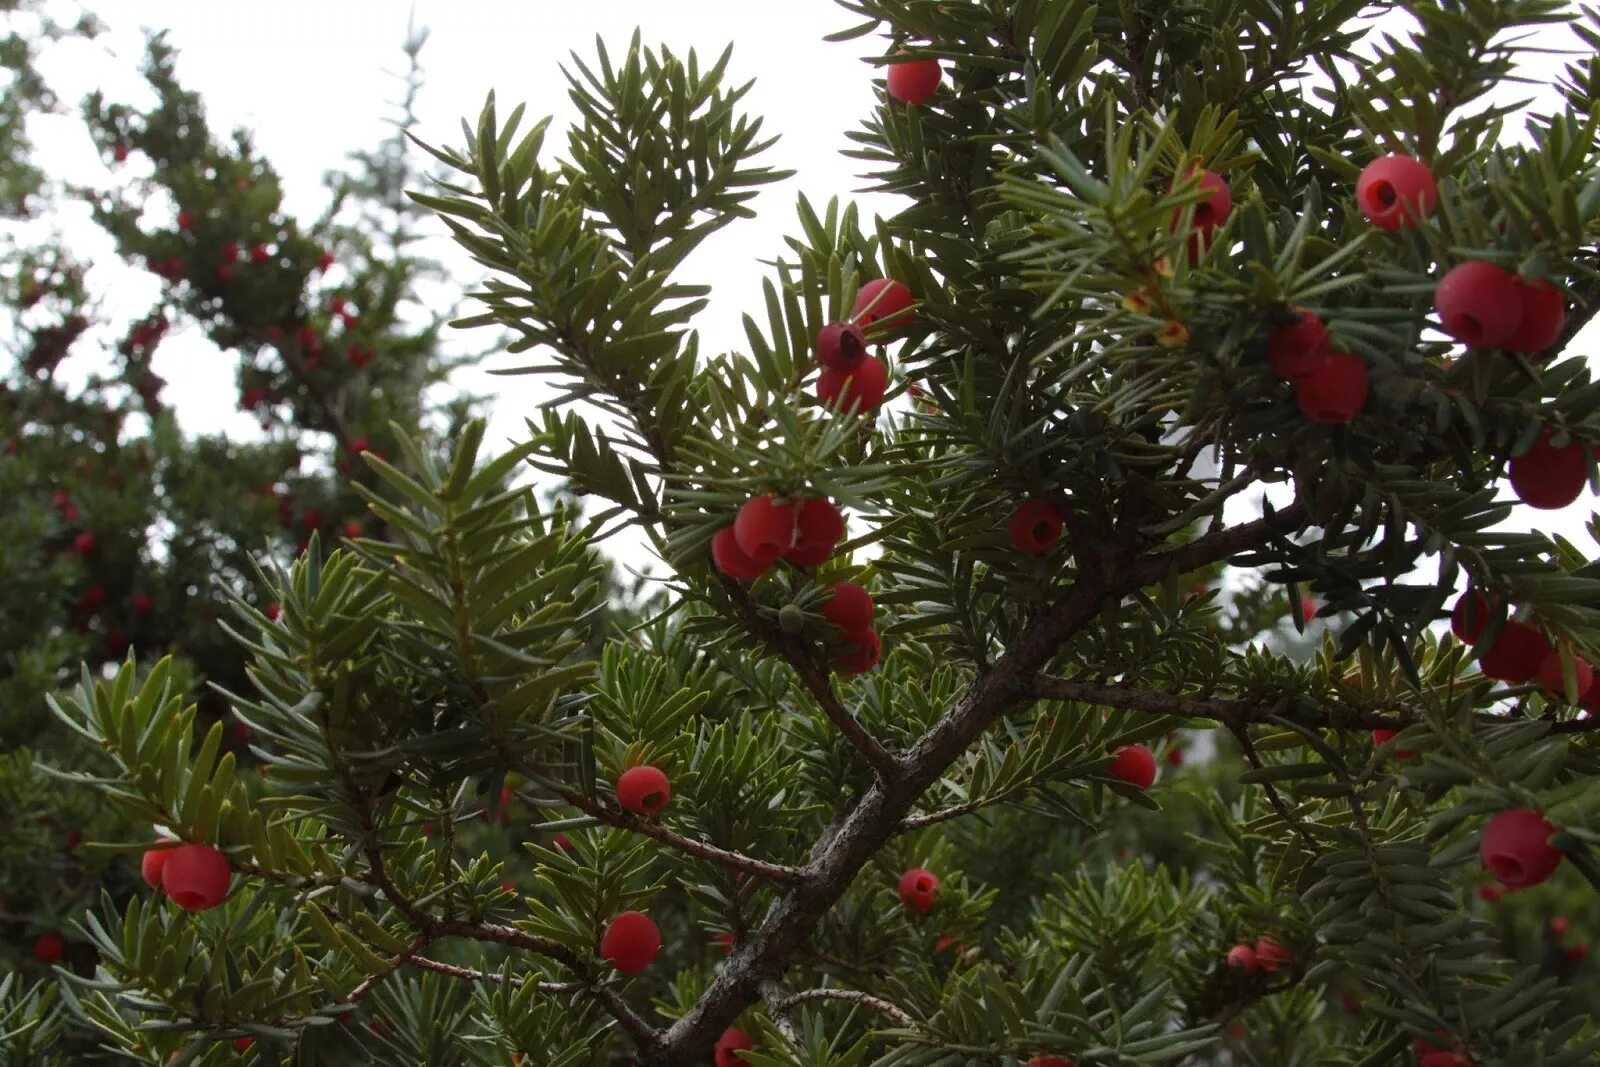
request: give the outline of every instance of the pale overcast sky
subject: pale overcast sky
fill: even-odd
[[[284,179],[290,212],[308,218],[323,207],[321,175],[343,165],[344,153],[382,139],[400,83],[390,74],[404,66],[400,48],[410,16],[431,33],[421,58],[428,81],[418,105],[420,137],[433,143],[459,145],[461,117],[475,118],[489,89],[495,90],[502,115],[526,100],[530,119],[554,113],[558,127],[571,115],[559,66],[573,50],[588,60],[597,34],[619,55],[637,26],[648,44],[665,44],[681,55],[693,46],[708,61],[733,41],[732,81],[757,80],[744,105],[783,138],[763,161],[799,174],[765,190],[756,202],[759,219],[734,225],[704,245],[687,266],[690,279],[714,286],[713,303],[700,324],[706,351],[742,347],[741,312],[761,307],[759,259],[777,254],[784,234],[796,232],[793,207],[800,190],[820,205],[834,194],[848,200],[859,185],[857,162],[842,157],[846,136],[874,106],[873,71],[859,60],[883,49],[879,36],[831,45],[821,37],[854,24],[854,17],[828,0],[379,0],[104,0],[88,5],[112,30],[97,43],[57,50],[45,71],[69,106],[94,86],[119,99],[145,100],[135,71],[142,51],[141,27],[164,28],[179,51],[179,80],[201,95],[217,132],[245,125]],[[171,383],[165,394],[193,429],[252,434],[255,422],[236,411],[234,368],[195,336],[173,335],[155,367]],[[106,168],[75,123],[41,124],[37,136],[45,169],[71,180],[103,184]],[[519,434],[533,394],[531,380],[473,374],[462,384],[497,393],[491,439],[501,442]],[[109,307],[142,314],[157,291],[154,278],[108,263],[101,275],[116,282]],[[1563,513],[1519,511],[1516,522],[1560,531],[1593,550],[1582,525],[1594,503],[1589,494]],[[478,273],[440,230],[428,253],[460,269],[463,289]],[[886,198],[857,197],[864,214],[892,209]],[[91,227],[73,227],[73,240],[97,241]],[[1534,95],[1533,86],[1506,86],[1505,97]],[[1593,327],[1583,337],[1592,353],[1600,331]],[[1563,45],[1572,39],[1563,35],[1540,43]],[[466,342],[481,345],[488,335],[480,331]],[[1548,79],[1548,58],[1535,74]]]

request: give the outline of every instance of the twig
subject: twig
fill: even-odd
[[[823,988],[801,991],[788,997],[779,1003],[786,1008],[803,1002],[815,1000],[839,1000],[867,1007],[886,1015],[903,1028],[913,1030],[918,1029],[917,1023],[909,1014],[888,1000],[859,991]]]
[[[420,951],[432,940],[426,933],[416,937],[408,948],[388,960],[384,971],[374,975],[370,975],[356,986],[343,998],[345,1003],[352,1004],[359,1002],[372,988],[413,960],[414,955]]]
[[[485,981],[500,984],[504,982],[504,978],[501,974],[448,964],[423,957],[417,957],[408,961],[410,966],[432,971],[467,981]],[[586,988],[579,982],[565,982],[539,981],[533,984],[541,992],[556,994],[580,991]]]
[[[674,832],[657,823],[628,812],[620,811],[597,802],[583,793],[557,782],[548,782],[565,801],[602,822],[653,838],[686,853],[754,876],[782,882],[796,882],[803,876],[799,868],[764,861],[689,838]]]

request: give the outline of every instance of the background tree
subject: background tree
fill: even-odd
[[[246,777],[174,683],[173,661],[84,684],[57,709],[115,765],[73,776],[185,843],[146,854],[163,890],[85,921],[101,959],[95,982],[72,982],[76,1009],[115,1047],[144,1062],[262,1062],[919,1064],[1588,1064],[1600,1050],[1587,964],[1529,936],[1529,920],[1596,887],[1592,661],[1600,647],[1595,566],[1562,538],[1504,530],[1498,480],[1534,507],[1574,498],[1593,469],[1593,382],[1572,341],[1597,306],[1599,64],[1586,54],[1559,73],[1561,105],[1512,141],[1485,93],[1515,74],[1525,29],[1569,22],[1593,51],[1600,13],[1548,0],[1171,4],[852,0],[853,35],[885,34],[886,97],[856,138],[874,181],[911,205],[868,228],[852,208],[806,204],[741,353],[702,357],[691,324],[712,294],[680,273],[685,256],[776,178],[727,68],[642,47],[571,64],[577,123],[559,160],[544,153],[547,126],[486,107],[461,147],[429,149],[456,174],[417,197],[493,275],[466,325],[502,325],[556,389],[522,446],[488,459],[474,421],[445,458],[400,439],[388,461],[366,454],[372,535],[325,554],[320,537],[273,586],[281,617],[237,600],[251,687],[230,694],[265,769]],[[593,541],[625,525],[640,528],[671,572],[643,620],[589,641],[606,593]],[[567,479],[592,512],[580,531],[506,481],[522,461]],[[1287,606],[1301,627],[1310,601],[1327,632],[1310,658],[1252,639]],[[541,810],[502,854],[461,837],[510,801]],[[1151,785],[1175,729],[1216,755]],[[1226,565],[1245,592],[1232,619],[1194,581]],[[1369,19],[1397,7],[1416,32],[1379,34]]]

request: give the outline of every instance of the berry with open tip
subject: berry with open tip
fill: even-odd
[[[1480,855],[1483,865],[1508,888],[1519,889],[1543,883],[1553,874],[1563,859],[1563,853],[1548,842],[1558,830],[1541,813],[1530,809],[1510,809],[1496,814],[1486,825],[1480,837]]]
[[[1415,158],[1397,153],[1383,156],[1370,162],[1362,171],[1357,180],[1356,198],[1363,215],[1379,228],[1392,231],[1417,225],[1435,209],[1438,194],[1436,179],[1428,166]]]
[[[901,901],[908,909],[924,913],[930,912],[935,903],[940,885],[939,879],[929,870],[918,866],[905,871],[899,880],[898,891]]]
[[[661,945],[660,931],[655,922],[642,912],[629,910],[619,913],[608,924],[602,936],[600,948],[602,957],[609,961],[620,973],[630,975],[642,973],[658,955]]]
[[[1033,498],[1018,507],[1007,520],[1008,535],[1013,547],[1029,556],[1042,556],[1052,548],[1059,538],[1063,527],[1063,517],[1054,503],[1046,498]]]
[[[1522,322],[1524,290],[1513,274],[1490,262],[1470,259],[1454,267],[1439,282],[1435,291],[1435,308],[1444,331],[1459,341],[1474,347],[1495,347],[1514,335]]]
[[[1198,183],[1200,191],[1206,194],[1206,198],[1193,206],[1192,226],[1194,230],[1203,234],[1207,234],[1222,224],[1231,214],[1233,203],[1230,187],[1221,176],[1210,170],[1200,170]],[[1174,232],[1181,223],[1183,208],[1173,210],[1172,225]],[[1187,175],[1194,175],[1192,169]]]
[[[199,911],[217,907],[226,898],[232,874],[231,867],[225,855],[209,845],[184,844],[173,848],[162,866],[162,886],[168,896],[184,910]]]
[[[625,810],[639,814],[652,815],[659,813],[669,802],[671,795],[670,781],[665,773],[658,768],[648,765],[631,767],[620,775],[615,786],[618,802]]]
[[[850,322],[835,321],[827,324],[819,331],[815,344],[815,352],[818,362],[825,367],[843,370],[854,369],[867,355],[867,343],[860,327]]]
[[[914,319],[912,308],[914,301],[909,288],[900,281],[888,277],[866,281],[859,290],[852,311],[852,319],[865,331],[876,327],[882,330],[895,329],[910,325]]]

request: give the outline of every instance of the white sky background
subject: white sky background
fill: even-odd
[[[711,284],[714,301],[698,323],[706,353],[744,347],[740,315],[748,308],[763,322],[760,260],[782,253],[782,236],[797,232],[793,207],[801,190],[821,209],[830,196],[856,200],[865,216],[894,210],[889,198],[857,196],[859,162],[842,157],[846,136],[875,105],[874,72],[860,57],[882,53],[881,36],[830,45],[821,37],[854,24],[854,16],[826,0],[417,0],[101,0],[89,5],[111,30],[94,44],[65,46],[49,56],[43,70],[69,109],[96,86],[113,98],[147,103],[149,95],[137,75],[144,27],[168,29],[182,85],[200,94],[216,134],[244,125],[282,178],[289,214],[310,219],[324,208],[322,174],[344,166],[347,151],[373,146],[392,131],[385,123],[402,88],[398,78],[408,17],[431,32],[421,59],[427,81],[417,105],[420,137],[431,143],[459,146],[461,117],[474,121],[490,88],[502,116],[526,100],[529,120],[557,116],[546,145],[564,153],[563,125],[572,115],[559,65],[574,51],[588,63],[598,34],[615,58],[624,53],[635,26],[649,45],[665,44],[681,56],[692,46],[707,64],[732,40],[731,84],[757,79],[742,105],[782,139],[760,162],[799,173],[784,183],[766,187],[755,202],[760,218],[736,223],[706,242],[685,265],[686,280]],[[190,430],[256,436],[255,420],[237,410],[234,358],[218,353],[193,330],[174,331],[157,356],[155,370],[170,382],[164,394]],[[103,185],[108,172],[77,121],[72,117],[38,124],[39,163],[55,178]],[[474,370],[457,379],[464,388],[493,395],[490,444],[497,447],[519,436],[541,389],[532,377],[496,377]],[[137,315],[147,311],[159,290],[155,279],[104,254],[96,270],[111,313]],[[1560,532],[1592,552],[1595,546],[1582,527],[1595,501],[1588,492],[1572,507],[1557,513],[1518,509],[1510,523]],[[438,226],[420,251],[456,270],[463,293],[482,274]],[[78,248],[111,247],[85,217],[64,227]],[[1539,96],[1534,108],[1551,107],[1552,91],[1508,85],[1505,97]],[[481,329],[461,338],[466,348],[482,347],[492,336]],[[1240,515],[1257,513],[1259,493],[1234,502]],[[516,366],[529,356],[492,357],[487,366]],[[1582,338],[1592,354],[1600,333],[1593,325]],[[1547,43],[1565,47],[1573,38],[1552,33]],[[1546,56],[1538,72],[1544,78],[1555,67]]]

